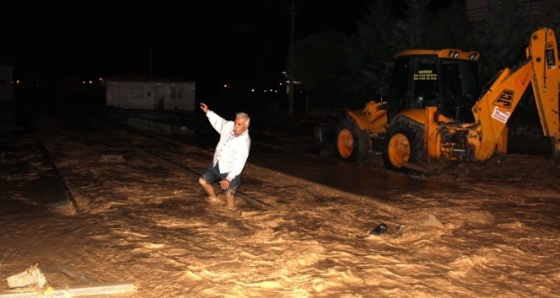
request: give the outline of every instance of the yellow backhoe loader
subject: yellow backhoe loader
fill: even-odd
[[[391,83],[385,100],[368,102],[363,110],[351,111],[340,122],[334,132],[334,149],[337,156],[344,160],[360,161],[366,159],[374,144],[378,144],[386,167],[398,171],[421,171],[433,160],[485,162],[497,154],[506,153],[507,143],[507,123],[529,85],[531,83],[544,136],[551,139],[553,159],[560,160],[559,90],[560,78],[560,66],[554,30],[546,28],[539,28],[530,35],[526,51],[526,60],[513,69],[505,68],[482,91],[479,87],[477,65],[480,56],[478,52],[466,52],[454,49],[430,50],[409,50],[397,53]]]

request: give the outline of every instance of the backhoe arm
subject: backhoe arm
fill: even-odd
[[[505,68],[494,82],[472,109],[477,124],[476,129],[476,135],[478,135],[479,144],[475,144],[475,161],[485,161],[491,157],[509,119],[530,83],[531,82],[544,134],[552,139],[554,150],[554,157],[560,161],[559,101],[558,97],[560,78],[560,65],[558,65],[557,46],[553,30],[545,28],[540,28],[531,35],[530,42],[526,50],[528,58],[523,65],[513,70]]]
[[[553,148],[553,156],[556,160],[560,160],[560,128],[559,99],[560,77],[560,65],[558,59],[558,51],[554,31],[550,29],[542,29],[531,35],[531,45],[527,50],[527,55],[532,57],[533,61],[534,73],[532,79],[532,86],[535,100],[544,136],[550,137]]]

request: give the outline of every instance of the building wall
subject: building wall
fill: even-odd
[[[124,81],[106,81],[106,105],[116,107],[127,109],[167,110],[173,110],[194,111],[195,103],[195,82],[146,82]]]

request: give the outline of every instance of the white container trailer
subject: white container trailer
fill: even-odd
[[[126,109],[166,110],[171,110],[194,111],[195,105],[195,82],[155,81],[114,80],[108,80],[106,83],[106,105]]]

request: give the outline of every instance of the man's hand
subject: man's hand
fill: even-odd
[[[220,181],[220,185],[223,190],[229,189],[230,183],[231,182],[227,179],[224,179]]]
[[[203,111],[205,113],[207,113],[209,110],[208,106],[204,103],[202,103],[201,102],[200,107]]]

